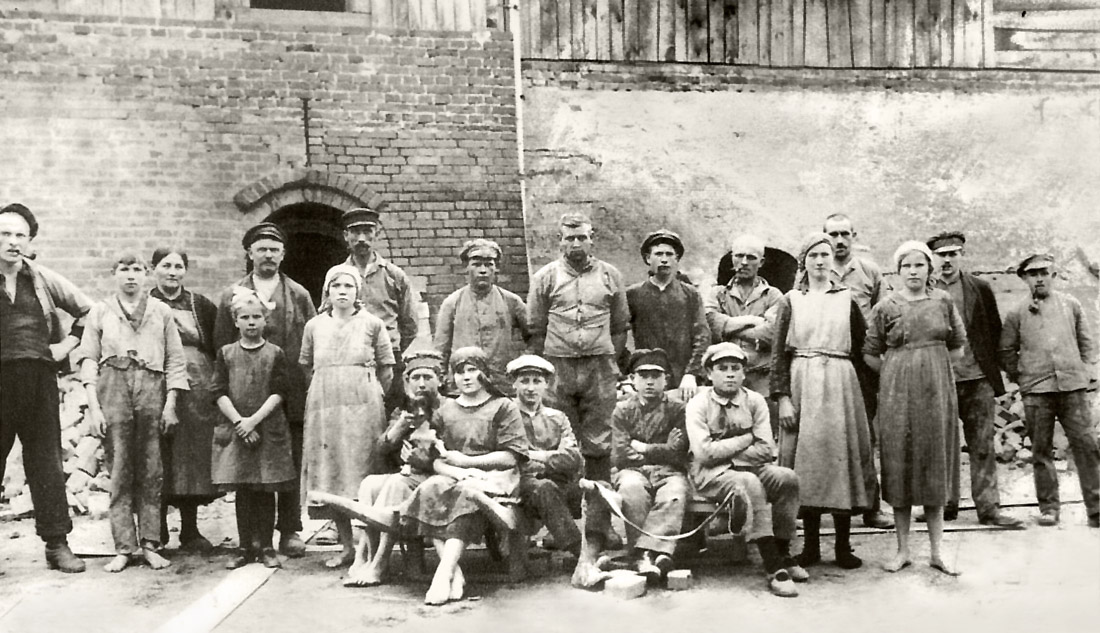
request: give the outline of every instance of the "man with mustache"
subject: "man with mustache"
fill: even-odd
[[[1030,299],[1007,313],[1000,341],[1001,363],[1011,379],[1019,385],[1023,398],[1027,425],[1032,444],[1036,493],[1040,511],[1039,526],[1054,526],[1060,522],[1058,475],[1053,462],[1053,436],[1055,417],[1061,424],[1073,453],[1089,527],[1100,528],[1100,452],[1090,414],[1089,395],[1097,389],[1097,345],[1080,302],[1072,296],[1054,289],[1056,276],[1053,257],[1043,254],[1034,254],[1022,260],[1016,272],[1029,286]]]
[[[265,221],[246,231],[242,243],[248,257],[250,273],[222,292],[215,324],[214,342],[217,349],[235,341],[239,334],[234,322],[231,306],[235,286],[254,290],[270,309],[263,338],[282,349],[288,359],[299,359],[305,324],[317,314],[310,295],[306,289],[279,270],[285,256],[286,234],[275,224]],[[294,491],[277,493],[277,514],[276,527],[280,533],[279,552],[293,558],[304,556],[305,546],[298,533],[302,530],[301,502],[297,478]],[[301,466],[305,402],[307,382],[303,369],[296,361],[287,364],[289,383],[285,406],[291,437],[292,454],[296,471],[300,476]]]
[[[45,542],[45,559],[48,568],[68,573],[84,572],[86,564],[74,555],[67,543],[67,534],[73,529],[68,507],[62,460],[57,367],[80,344],[85,317],[93,307],[91,301],[67,279],[28,258],[29,243],[37,236],[39,226],[34,214],[22,204],[14,203],[0,209],[0,368],[0,481],[16,436],[21,440],[26,478],[30,486],[37,535]],[[67,336],[62,330],[57,310],[65,311],[75,320]]]
[[[964,270],[966,237],[959,231],[948,231],[935,236],[927,242],[939,270],[935,286],[949,293],[965,324],[967,336],[962,359],[953,365],[959,410],[969,455],[972,494],[980,523],[1010,529],[1023,528],[1022,520],[1004,513],[1000,510],[994,443],[995,397],[1006,394],[997,357],[1002,325],[995,297],[989,284]],[[944,520],[951,521],[958,516],[958,507],[949,503],[944,511]]]
[[[763,395],[770,394],[771,346],[775,319],[783,293],[757,274],[764,260],[765,243],[756,235],[744,234],[734,239],[730,245],[734,273],[727,286],[715,287],[708,298],[705,309],[713,343],[735,342],[746,355],[744,387]],[[771,421],[773,432],[777,430],[777,417],[771,402]]]
[[[870,323],[872,309],[883,296],[883,276],[879,267],[872,261],[854,254],[853,246],[857,235],[851,219],[846,214],[836,213],[825,218],[823,230],[829,237],[834,249],[834,255],[832,277],[835,282],[849,288],[866,322]],[[864,369],[860,377],[866,411],[869,420],[874,420],[877,410],[877,399],[878,377],[876,373]],[[880,529],[891,529],[895,525],[881,510],[880,492],[877,487],[871,494],[875,503],[870,510],[864,513],[863,522],[865,526]],[[876,441],[873,422],[871,426],[872,442]]]
[[[387,416],[402,403],[404,391],[403,379],[404,369],[402,358],[418,334],[418,296],[416,290],[412,288],[407,274],[398,266],[381,256],[373,246],[383,226],[378,210],[361,207],[345,212],[342,219],[344,227],[343,236],[350,252],[349,257],[344,263],[355,267],[359,272],[361,281],[358,299],[367,311],[382,320],[385,325],[395,352],[397,363],[394,368],[394,378],[385,396],[385,407]]]
[[[449,366],[451,351],[464,347],[475,346],[484,350],[489,358],[492,381],[508,393],[512,391],[504,373],[507,364],[519,355],[529,339],[525,304],[518,296],[496,284],[502,251],[495,241],[484,239],[466,241],[460,254],[460,258],[467,271],[467,285],[451,294],[442,302],[436,319],[434,347],[444,358],[443,366]]]

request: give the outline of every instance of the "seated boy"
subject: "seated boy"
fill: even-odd
[[[666,377],[670,373],[667,353],[661,349],[639,349],[632,353],[629,362],[630,378],[636,394],[618,403],[612,415],[612,466],[618,469],[613,478],[616,489],[622,497],[623,513],[628,522],[627,533],[628,546],[636,557],[636,570],[650,581],[665,577],[673,566],[672,555],[676,542],[655,537],[677,535],[681,529],[688,492],[685,470],[687,459],[687,443],[684,425],[684,404],[665,395]]]
[[[793,583],[808,581],[808,573],[794,562],[789,553],[790,544],[796,533],[796,518],[799,506],[799,481],[793,470],[773,464],[774,447],[767,403],[762,395],[743,387],[747,357],[737,344],[725,342],[708,347],[703,357],[703,366],[713,386],[699,391],[686,405],[686,427],[692,456],[691,477],[697,493],[718,503],[735,489],[747,494],[751,509],[752,522],[749,527],[748,540],[758,548],[767,574],[770,591],[777,596],[792,597],[799,595]]]
[[[580,560],[597,560],[603,547],[605,535],[610,528],[610,513],[602,501],[592,499],[585,520],[585,552],[581,551],[582,538],[573,516],[579,508],[582,493],[578,483],[582,474],[584,463],[577,440],[567,417],[562,412],[543,405],[543,399],[549,387],[555,371],[552,364],[539,356],[524,355],[510,362],[505,370],[513,382],[517,403],[530,443],[529,460],[521,466],[520,496],[522,505],[544,523],[559,550],[572,553]]]

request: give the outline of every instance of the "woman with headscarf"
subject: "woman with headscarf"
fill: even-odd
[[[361,280],[355,267],[343,264],[332,267],[325,276],[324,289],[327,300],[320,313],[305,325],[299,362],[311,379],[306,399],[303,450],[302,483],[303,498],[312,491],[354,498],[363,479],[375,469],[377,440],[386,426],[383,395],[393,379],[394,353],[384,323],[361,307],[356,300]],[[331,512],[317,504],[309,506],[310,517],[334,519],[343,552],[325,563],[330,569],[350,564],[355,554],[351,522],[346,515]]]
[[[909,240],[896,249],[894,260],[901,287],[874,306],[863,350],[866,363],[880,373],[879,403],[877,425],[881,457],[883,499],[894,508],[898,550],[896,556],[884,565],[885,571],[896,572],[910,565],[909,530],[912,506],[924,506],[930,540],[930,566],[950,576],[959,573],[941,557],[944,506],[951,501],[957,502],[960,452],[958,411],[951,359],[961,353],[966,339],[965,326],[949,294],[931,287],[932,255],[925,243]]]
[[[433,463],[434,474],[418,487],[403,514],[405,521],[415,527],[420,535],[432,538],[440,560],[425,599],[426,604],[437,605],[463,598],[464,579],[458,564],[467,544],[480,540],[488,526],[487,520],[507,523],[499,504],[518,504],[519,464],[527,459],[529,443],[519,411],[515,403],[500,392],[491,382],[488,356],[478,347],[464,347],[453,352],[450,359],[450,370],[459,395],[455,398],[444,400],[434,415],[432,425],[441,441],[439,456]]]
[[[863,563],[850,549],[850,516],[871,507],[875,476],[869,427],[856,367],[867,327],[851,291],[830,278],[833,249],[829,237],[823,233],[810,235],[804,242],[799,255],[800,282],[780,300],[774,334],[771,392],[778,404],[780,465],[794,469],[799,477],[801,510],[804,527],[804,549],[797,562],[803,567],[820,562],[820,517],[827,512],[832,514],[836,534],[835,561],[840,568],[855,569]]]
[[[155,284],[149,294],[170,307],[183,345],[190,391],[181,393],[177,403],[178,425],[162,440],[162,458],[164,470],[164,485],[161,514],[161,544],[166,545],[168,541],[167,508],[172,505],[179,509],[181,522],[179,535],[180,549],[201,551],[211,549],[211,544],[197,529],[197,506],[208,504],[220,495],[211,481],[211,449],[214,427],[220,417],[212,391],[215,351],[212,337],[218,307],[204,296],[186,289],[184,282],[189,269],[189,259],[187,253],[177,248],[162,247],[155,250],[151,259]]]

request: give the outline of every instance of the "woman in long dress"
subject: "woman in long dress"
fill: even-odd
[[[417,488],[404,511],[404,520],[416,527],[420,535],[432,538],[440,560],[425,599],[426,604],[435,605],[463,598],[464,580],[458,564],[467,544],[478,541],[485,532],[488,519],[507,520],[501,516],[501,504],[518,504],[519,463],[526,460],[529,444],[518,408],[489,381],[489,357],[478,347],[465,347],[455,351],[450,358],[451,372],[459,394],[457,398],[444,400],[433,416],[433,426],[442,444],[439,458],[432,464],[435,473]]]
[[[312,491],[354,498],[363,479],[373,471],[378,438],[386,427],[383,395],[392,380],[395,360],[390,340],[383,322],[358,305],[356,299],[361,281],[356,268],[339,264],[328,271],[324,286],[329,305],[305,325],[299,362],[311,377],[306,401],[303,448],[302,484],[303,498]],[[325,563],[330,569],[350,564],[355,554],[351,521],[345,514],[333,513],[315,503],[308,506],[311,517],[334,519],[343,552]]]
[[[197,525],[198,507],[209,503],[221,495],[211,481],[211,446],[215,424],[220,418],[212,393],[215,351],[212,337],[217,308],[206,296],[186,290],[184,282],[190,265],[187,253],[177,248],[162,247],[155,250],[151,258],[155,283],[149,294],[171,307],[184,350],[190,391],[180,392],[177,403],[178,425],[162,441],[164,481],[161,515],[161,544],[166,545],[169,537],[167,519],[168,506],[179,508],[181,523],[179,539],[181,549],[203,551],[212,548],[211,544],[200,532]]]
[[[834,251],[828,236],[822,233],[809,236],[804,242],[798,259],[804,278],[779,302],[774,341],[770,391],[778,403],[780,465],[794,469],[799,476],[801,509],[804,526],[804,547],[798,563],[803,567],[820,562],[820,525],[822,513],[832,513],[836,534],[835,563],[846,570],[860,567],[862,562],[850,549],[850,516],[871,507],[875,476],[869,426],[853,356],[861,352],[866,328],[862,314],[849,289],[833,281],[830,274]]]
[[[880,372],[878,427],[881,458],[883,499],[894,508],[898,552],[883,568],[893,573],[911,564],[909,532],[912,506],[924,506],[930,540],[930,566],[950,576],[959,573],[941,557],[944,506],[951,501],[957,502],[960,450],[957,401],[951,359],[961,354],[966,338],[965,327],[948,293],[929,286],[933,257],[925,244],[911,240],[901,245],[893,255],[902,287],[882,300],[873,310],[863,351],[868,365]]]

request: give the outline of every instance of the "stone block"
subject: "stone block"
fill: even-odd
[[[646,579],[642,576],[632,573],[616,575],[604,582],[604,591],[610,595],[620,599],[627,600],[641,597],[646,594]]]
[[[671,590],[686,590],[691,588],[694,584],[694,578],[691,570],[683,569],[681,570],[674,570],[668,573],[667,578],[667,588]]]

